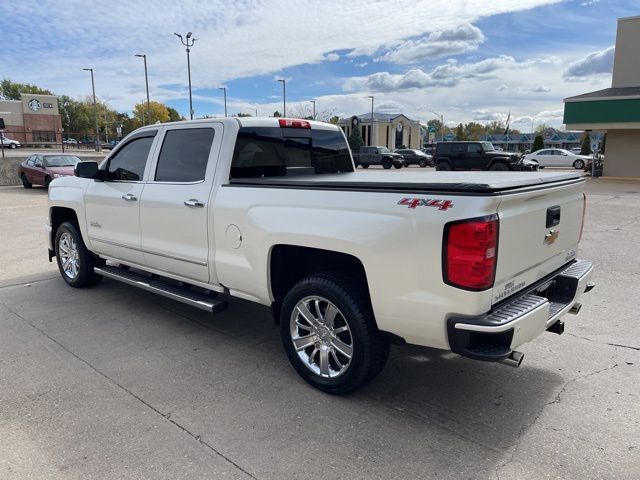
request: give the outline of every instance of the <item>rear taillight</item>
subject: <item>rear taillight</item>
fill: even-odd
[[[497,215],[447,223],[444,230],[443,249],[443,278],[445,283],[463,289],[476,291],[485,290],[494,286],[497,258],[499,221]]]
[[[581,225],[579,238],[579,242],[580,242],[582,238],[584,225],[586,210],[586,195],[587,194],[583,193],[583,207]]]
[[[308,121],[304,120],[294,119],[280,118],[279,123],[280,127],[310,129],[312,125]]]

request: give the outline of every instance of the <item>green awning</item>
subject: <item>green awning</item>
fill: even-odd
[[[632,99],[604,100],[572,101],[565,102],[563,123],[568,124],[587,124],[602,123],[625,122],[640,122],[640,98]]]

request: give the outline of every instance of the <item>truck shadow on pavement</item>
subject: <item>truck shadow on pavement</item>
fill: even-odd
[[[160,415],[235,461],[258,478],[262,475],[297,479],[298,460],[304,456],[309,479],[323,476],[322,466],[329,462],[346,476],[393,478],[424,478],[425,469],[446,477],[474,471],[468,478],[491,478],[547,404],[551,403],[563,380],[559,374],[524,363],[520,369],[468,360],[432,349],[413,347],[393,347],[387,366],[376,380],[356,393],[340,397],[323,394],[304,383],[291,368],[280,345],[279,333],[266,308],[231,298],[228,311],[214,315],[105,279],[97,288],[78,290],[68,288],[60,278],[36,283],[29,288],[11,287],[0,290],[0,301],[25,320]]]

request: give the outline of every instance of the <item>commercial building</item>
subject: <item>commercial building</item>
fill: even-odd
[[[550,127],[541,132],[533,133],[521,133],[515,134],[511,133],[504,135],[495,134],[491,135],[483,135],[480,140],[492,142],[495,147],[501,148],[506,151],[523,152],[526,150],[531,150],[536,136],[541,135],[543,139],[544,148],[554,148],[570,150],[572,148],[581,147],[583,131],[561,131]],[[590,132],[591,140],[592,144],[597,145],[601,140],[603,135],[598,132]]]
[[[417,149],[422,148],[423,142],[424,130],[418,121],[410,119],[402,114],[386,114],[373,112],[373,123],[371,113],[360,115],[356,115],[345,119],[341,119],[338,123],[345,133],[348,138],[355,128],[360,130],[365,146],[384,146],[392,151],[401,147]]]
[[[601,131],[606,133],[605,160],[603,170],[603,176],[624,177],[640,177],[640,63],[638,59],[638,45],[640,45],[640,17],[629,17],[618,20],[612,84],[611,88],[587,93],[564,99],[564,122],[568,128]]]
[[[5,127],[5,136],[23,143],[61,143],[63,129],[58,107],[58,100],[56,96],[51,95],[21,94],[21,100],[0,100],[0,118],[4,119]]]

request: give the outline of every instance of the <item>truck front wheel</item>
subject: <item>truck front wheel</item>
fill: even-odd
[[[389,159],[383,159],[382,161],[382,165],[384,169],[390,169],[392,166],[392,161]]]
[[[57,229],[55,239],[55,250],[57,262],[61,275],[68,285],[77,288],[81,288],[95,285],[102,280],[102,276],[98,275],[94,272],[94,266],[103,265],[104,261],[94,256],[86,247],[84,243],[78,227],[74,222],[65,222]]]
[[[375,322],[372,309],[365,290],[359,283],[340,275],[316,274],[302,279],[287,294],[282,305],[280,323],[282,342],[291,364],[301,377],[313,386],[328,393],[341,394],[355,390],[374,378],[384,368],[389,352],[389,345],[381,335]]]

